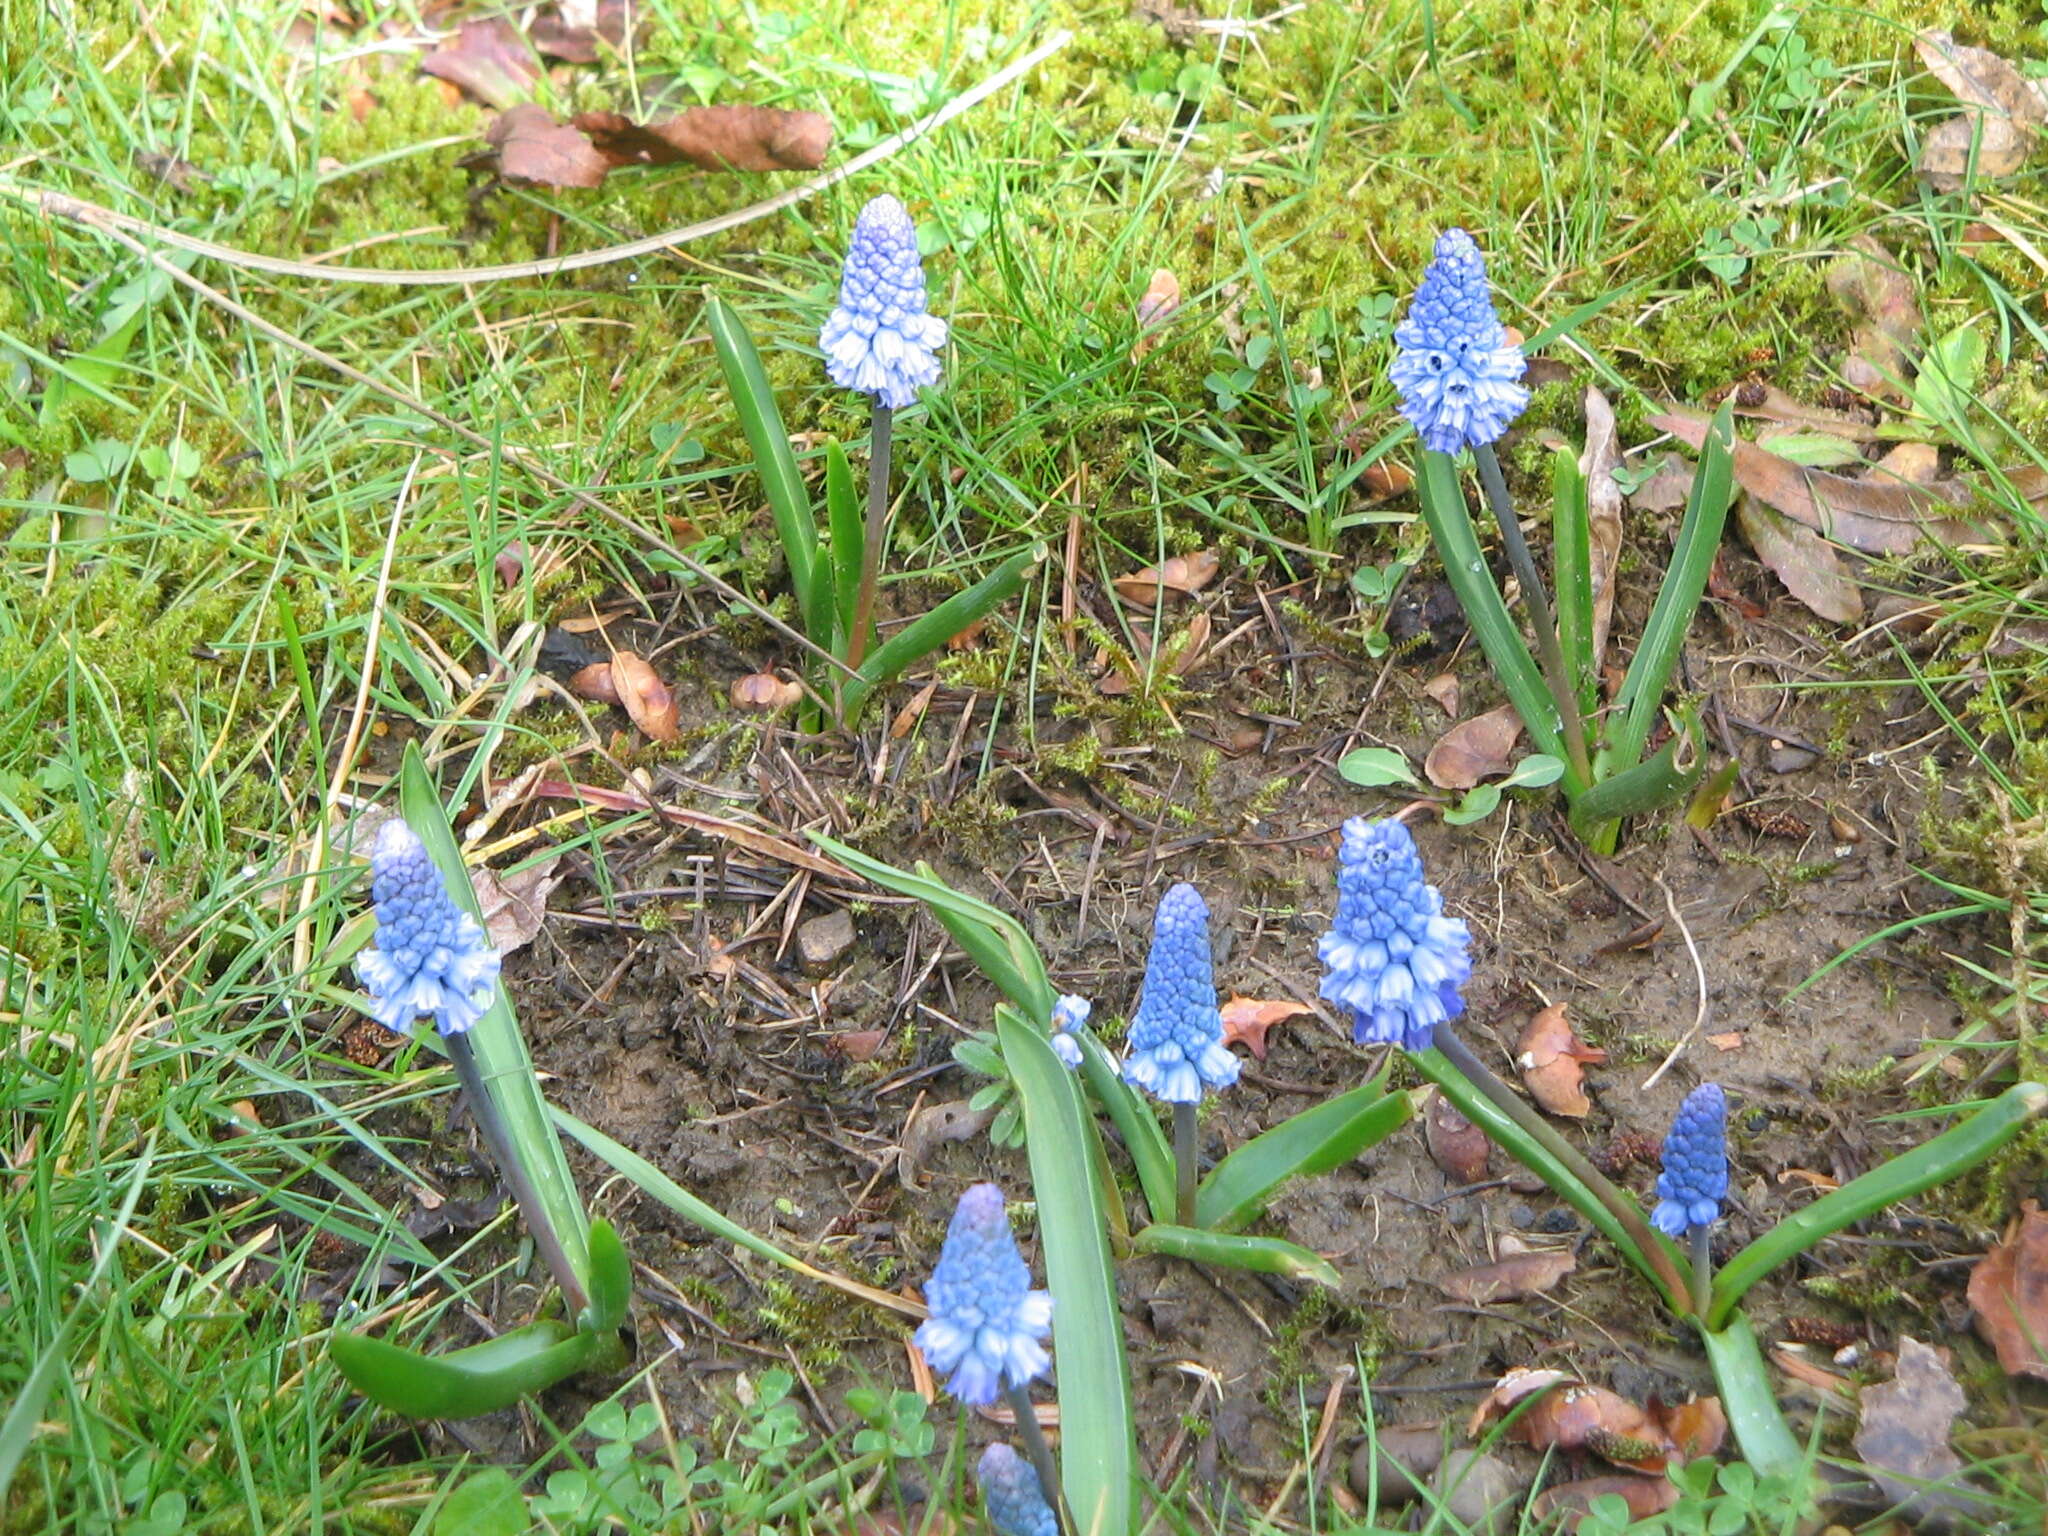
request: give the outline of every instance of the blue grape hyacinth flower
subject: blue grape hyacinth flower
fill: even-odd
[[[1198,1104],[1206,1088],[1222,1089],[1237,1082],[1241,1064],[1223,1044],[1221,1015],[1217,1005],[1206,904],[1194,886],[1183,882],[1172,887],[1158,905],[1139,1005],[1131,1021],[1128,1055],[1121,1072],[1125,1080],[1167,1103]]]
[[[1048,1292],[1030,1289],[1030,1274],[1012,1235],[1000,1187],[983,1182],[966,1189],[957,1205],[924,1296],[931,1315],[917,1329],[913,1339],[935,1372],[949,1375],[948,1390],[970,1406],[986,1406],[1006,1387],[1021,1387],[1050,1370],[1050,1358],[1042,1342],[1050,1333],[1053,1299]]]
[[[979,1460],[976,1475],[985,1512],[997,1536],[1059,1536],[1058,1518],[1046,1499],[1036,1470],[1007,1444],[998,1442],[989,1446]]]
[[[394,818],[379,828],[371,859],[376,928],[372,943],[355,958],[356,971],[371,997],[370,1015],[392,1032],[405,1033],[420,1015],[431,1015],[443,1037],[466,1033],[492,1005],[501,960],[477,920],[450,897],[440,872],[419,838],[403,820]]]
[[[1663,1146],[1662,1169],[1655,1186],[1659,1201],[1651,1216],[1652,1225],[1668,1235],[1678,1237],[1692,1227],[1707,1227],[1717,1220],[1728,1191],[1729,1171],[1726,1148],[1726,1094],[1719,1085],[1708,1081],[1693,1089],[1680,1105]]]
[[[881,405],[895,410],[915,403],[920,386],[936,383],[940,375],[939,348],[945,345],[947,322],[928,313],[925,280],[917,246],[915,226],[902,202],[886,193],[871,200],[859,214],[844,266],[839,298],[819,335],[829,377],[837,384],[870,395]]]
[[[1389,374],[1401,397],[1401,412],[1415,426],[1426,449],[1448,453],[1496,441],[1528,404],[1529,391],[1517,382],[1526,370],[1522,353],[1509,340],[1495,310],[1483,258],[1469,233],[1455,228],[1442,233],[1406,316],[1394,333],[1398,353]]]
[[[1464,1007],[1460,989],[1471,973],[1469,928],[1462,920],[1443,916],[1441,893],[1425,882],[1419,852],[1405,824],[1356,816],[1344,824],[1337,871],[1338,903],[1333,925],[1321,938],[1318,952],[1325,971],[1319,995],[1351,1010],[1355,1042],[1399,1045],[1412,1052],[1428,1049],[1435,1026],[1460,1016]]]
[[[1051,1022],[1053,1033],[1050,1041],[1054,1053],[1063,1065],[1070,1070],[1078,1069],[1083,1059],[1083,1053],[1075,1033],[1085,1026],[1092,1011],[1092,1003],[1087,999],[1072,995],[1061,995],[1052,1010]]]

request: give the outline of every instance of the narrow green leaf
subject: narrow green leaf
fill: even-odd
[[[845,646],[850,644],[858,602],[858,592],[865,542],[863,510],[852,471],[842,445],[834,438],[826,443],[826,498],[831,539],[830,553],[834,576],[834,601],[838,617],[837,628],[842,644],[837,654],[846,654]]]
[[[1579,700],[1581,713],[1590,716],[1596,702],[1593,653],[1594,603],[1590,546],[1590,513],[1587,483],[1570,448],[1558,447],[1553,455],[1553,496],[1554,580],[1560,638],[1574,695]]]
[[[1140,1252],[1164,1254],[1202,1264],[1237,1268],[1318,1283],[1334,1289],[1341,1285],[1341,1276],[1325,1258],[1297,1245],[1276,1238],[1237,1235],[1167,1224],[1153,1224],[1133,1235],[1133,1245]]]
[[[1018,1085],[1027,1127],[1027,1145],[1048,1285],[1055,1300],[1053,1327],[1061,1414],[1062,1484],[1079,1532],[1121,1536],[1131,1531],[1136,1458],[1132,1398],[1101,1194],[1086,1148],[1086,1112],[1075,1078],[1059,1062],[1043,1033],[1005,1006],[997,1008],[996,1023],[1001,1048]]]
[[[864,854],[815,830],[809,834],[818,846],[849,869],[885,889],[920,900],[990,980],[1043,1028],[1048,1028],[1056,994],[1034,941],[1017,920],[982,900],[952,889],[922,860],[915,872],[905,871]]]
[[[814,515],[774,394],[758,352],[741,319],[715,295],[707,302],[707,315],[714,346],[782,544],[793,590],[801,606],[804,632],[815,640],[829,633],[829,613],[812,611],[817,592],[813,576],[819,541]]]
[[[600,1218],[592,1222],[589,1233],[590,1272],[589,1277],[590,1308],[587,1317],[578,1320],[580,1326],[597,1333],[615,1332],[625,1323],[630,1303],[632,1282],[630,1260],[614,1226],[607,1220]]]
[[[950,638],[991,613],[1020,590],[1028,574],[1042,558],[1043,546],[1035,546],[1017,553],[976,584],[947,598],[938,606],[895,633],[866,659],[859,669],[859,680],[846,684],[844,711],[850,723],[873,691],[889,683],[905,668],[944,645]]]
[[[1713,1278],[1708,1324],[1712,1327],[1727,1327],[1744,1292],[1773,1270],[1833,1234],[1891,1204],[1951,1180],[1991,1155],[2048,1106],[2048,1085],[2020,1081],[1951,1130],[1851,1181],[1780,1221],[1737,1253]]]
[[[515,1151],[572,1266],[588,1286],[590,1271],[588,1236],[590,1225],[507,994],[501,980],[489,1009],[468,1036],[481,1075],[503,1118]],[[400,774],[400,807],[406,821],[427,848],[455,901],[482,923],[484,917],[440,797],[416,743],[407,743]]]
[[[1174,1211],[1176,1200],[1176,1173],[1171,1148],[1156,1116],[1138,1092],[1123,1081],[1114,1058],[1091,1031],[1077,1034],[1083,1053],[1081,1072],[1092,1096],[1110,1116],[1136,1169],[1149,1214],[1154,1217]]]
[[[1719,1331],[1702,1331],[1702,1337],[1730,1427],[1744,1459],[1763,1477],[1796,1474],[1807,1459],[1785,1420],[1751,1326],[1739,1312]]]
[[[1458,482],[1454,461],[1446,454],[1424,449],[1419,456],[1418,493],[1423,516],[1450,584],[1486,657],[1536,745],[1549,756],[1568,758],[1554,701],[1538,667],[1504,603],[1480,549],[1475,528]],[[1586,787],[1568,772],[1565,781],[1567,797],[1574,797]]]
[[[1607,1206],[1442,1055],[1433,1049],[1407,1057],[1419,1073],[1437,1087],[1461,1113],[1511,1156],[1542,1178],[1547,1185],[1598,1229],[1674,1310],[1688,1311],[1684,1298],[1668,1295],[1654,1268]],[[1666,1239],[1658,1237],[1672,1257],[1682,1262],[1684,1256]]]
[[[1195,1205],[1199,1226],[1221,1232],[1234,1231],[1259,1215],[1274,1192],[1291,1177],[1316,1175],[1341,1166],[1406,1122],[1410,1111],[1406,1094],[1387,1095],[1382,1077],[1285,1120],[1234,1150],[1220,1161],[1199,1186]]]
[[[690,1193],[645,1158],[566,1111],[555,1109],[552,1116],[562,1130],[645,1192],[677,1214],[740,1247],[801,1276],[903,1315],[922,1316],[923,1309],[899,1296],[815,1267],[738,1224],[698,1197]]]
[[[1584,832],[1602,822],[1616,821],[1668,807],[1686,795],[1702,774],[1708,760],[1696,711],[1686,706],[1680,710],[1679,727],[1667,743],[1648,759],[1602,779],[1571,804],[1571,819],[1574,827]]]
[[[539,1322],[473,1346],[444,1355],[428,1355],[361,1334],[337,1332],[331,1336],[329,1352],[346,1379],[358,1391],[387,1410],[414,1418],[466,1419],[507,1407],[525,1395],[540,1392],[580,1370],[597,1348],[597,1335],[576,1332],[557,1320]]]
[[[1673,555],[1642,637],[1616,699],[1606,758],[1619,773],[1637,765],[1661,709],[1662,699],[1704,590],[1726,523],[1733,483],[1733,401],[1722,404],[1707,429],[1686,514],[1674,548]]]

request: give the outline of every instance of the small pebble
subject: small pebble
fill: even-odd
[[[1506,1536],[1515,1526],[1515,1505],[1521,1482],[1507,1464],[1489,1454],[1461,1449],[1445,1456],[1431,1483],[1459,1527],[1475,1536]]]
[[[1375,1436],[1359,1446],[1350,1461],[1349,1480],[1353,1492],[1361,1499],[1373,1499],[1375,1474],[1379,1508],[1388,1509],[1404,1506],[1420,1497],[1421,1485],[1436,1471],[1444,1455],[1444,1433],[1439,1425],[1395,1425],[1378,1427]]]
[[[796,937],[799,955],[804,969],[813,976],[829,971],[853,945],[855,936],[851,915],[844,908],[830,913],[808,919],[798,926]]]

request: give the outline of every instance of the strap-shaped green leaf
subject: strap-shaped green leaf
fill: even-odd
[[[1141,1252],[1165,1254],[1202,1264],[1238,1268],[1322,1284],[1333,1289],[1340,1285],[1340,1275],[1327,1260],[1303,1247],[1277,1238],[1231,1234],[1169,1224],[1154,1224],[1133,1235],[1133,1245]]]
[[[819,552],[818,532],[808,496],[774,394],[755,345],[737,314],[715,295],[707,303],[708,324],[716,352],[778,532],[806,635],[820,644],[829,644],[830,611],[813,611],[819,590],[812,577]]]
[[[592,1222],[589,1233],[590,1273],[589,1283],[590,1307],[580,1326],[597,1333],[614,1332],[625,1324],[630,1304],[632,1280],[629,1257],[613,1225],[600,1217]]]
[[[598,1351],[599,1335],[573,1332],[565,1323],[548,1319],[449,1354],[431,1356],[361,1334],[338,1332],[331,1337],[330,1354],[352,1386],[384,1409],[410,1417],[460,1419],[498,1411],[526,1395],[541,1391],[577,1372]]]
[[[1087,1113],[1073,1074],[1060,1064],[1043,1032],[1006,1007],[996,1010],[998,1041],[1017,1084],[1024,1111],[1030,1165],[1048,1286],[1054,1299],[1053,1328],[1061,1414],[1062,1485],[1078,1531],[1085,1536],[1124,1536],[1132,1530],[1135,1458],[1132,1398],[1100,1189],[1086,1151]]]
[[[1708,1324],[1714,1328],[1728,1325],[1744,1292],[1774,1269],[1829,1236],[1887,1206],[1952,1179],[1992,1155],[2048,1106],[2048,1085],[2021,1081],[1953,1128],[1836,1189],[1774,1225],[1735,1255],[1713,1278]]]
[[[502,982],[498,983],[488,1010],[467,1035],[482,1081],[502,1117],[511,1148],[573,1268],[588,1285],[590,1265],[587,1241],[590,1223],[539,1086],[534,1067]],[[439,795],[416,743],[407,743],[400,774],[400,806],[406,821],[423,843],[442,874],[454,899],[482,924],[483,915]]]
[[[1091,1031],[1076,1035],[1084,1055],[1080,1070],[1092,1096],[1107,1111],[1136,1167],[1149,1215],[1154,1217],[1174,1211],[1176,1200],[1176,1172],[1171,1148],[1156,1116],[1139,1093],[1124,1082],[1114,1058]]]
[[[849,869],[887,890],[919,899],[976,964],[1042,1031],[1047,1029],[1056,996],[1042,958],[1031,937],[1016,919],[980,899],[952,889],[922,860],[912,873],[866,855],[815,830],[809,834],[815,843]]]
[[[1387,1095],[1383,1077],[1296,1115],[1245,1143],[1222,1159],[1198,1187],[1196,1205],[1198,1225],[1219,1232],[1234,1231],[1260,1215],[1274,1191],[1292,1177],[1319,1174],[1340,1166],[1399,1127],[1410,1115],[1407,1095]]]
[[[1795,1474],[1807,1459],[1785,1420],[1751,1326],[1739,1312],[1722,1329],[1701,1333],[1729,1425],[1745,1460],[1763,1477]]]
[[[858,680],[846,684],[843,707],[846,720],[850,723],[873,691],[893,680],[905,668],[944,645],[954,635],[976,623],[1014,596],[1043,556],[1043,546],[1033,546],[1015,554],[976,584],[945,599],[940,605],[897,631],[861,664]]]
[[[834,595],[839,641],[834,654],[846,655],[852,637],[865,543],[863,512],[856,484],[844,450],[835,438],[826,443],[826,498],[830,536],[830,561],[834,574]]]
[[[1662,748],[1645,760],[1599,781],[1571,805],[1572,825],[1591,841],[1599,824],[1648,813],[1672,805],[1689,792],[1704,771],[1707,755],[1696,710],[1683,704],[1676,711],[1678,728]]]
[[[1569,762],[1556,705],[1533,656],[1508,611],[1481,552],[1476,531],[1458,481],[1455,464],[1449,455],[1426,449],[1419,454],[1418,495],[1422,513],[1450,584],[1484,653],[1535,744],[1546,754]],[[1569,799],[1588,787],[1569,769],[1564,781]]]
[[[1561,447],[1553,453],[1553,563],[1558,626],[1570,682],[1582,714],[1591,716],[1596,699],[1592,644],[1594,628],[1594,596],[1591,565],[1590,511],[1587,481],[1570,449]]]

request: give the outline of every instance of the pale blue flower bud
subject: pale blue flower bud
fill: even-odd
[[[838,302],[819,335],[829,377],[837,384],[872,396],[882,405],[896,410],[915,403],[919,387],[936,383],[940,375],[938,352],[948,336],[946,322],[926,312],[926,290],[913,221],[901,202],[886,193],[871,200],[859,215],[847,254]]]
[[[925,1296],[930,1315],[916,1330],[914,1340],[935,1373],[951,1375],[947,1385],[956,1397],[973,1406],[987,1405],[1005,1385],[1021,1387],[1050,1370],[1050,1358],[1042,1342],[1050,1333],[1053,1299],[1048,1292],[1030,1289],[1030,1274],[1012,1235],[1000,1187],[984,1182],[965,1190],[952,1218]]]
[[[420,1015],[432,1015],[442,1036],[466,1033],[492,1005],[501,961],[476,919],[454,902],[423,843],[404,821],[394,818],[380,827],[371,859],[373,897],[377,924],[371,946],[359,953],[354,965],[371,998],[370,1015],[392,1032],[404,1033]]]
[[[1240,1064],[1222,1042],[1222,1022],[1216,999],[1207,908],[1196,887],[1182,882],[1171,888],[1158,906],[1140,1002],[1131,1022],[1128,1056],[1121,1072],[1125,1080],[1167,1103],[1198,1103],[1206,1088],[1224,1089],[1239,1080]]]

